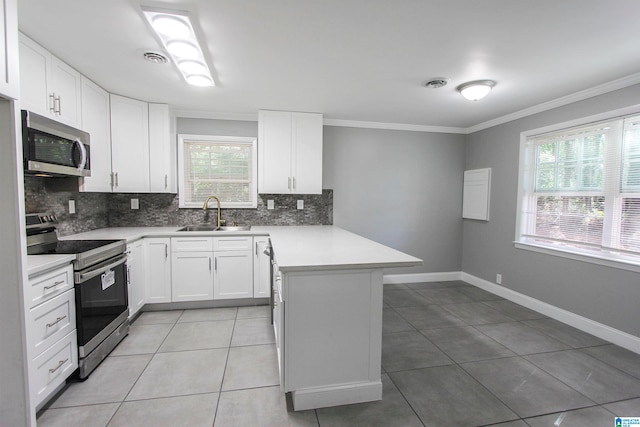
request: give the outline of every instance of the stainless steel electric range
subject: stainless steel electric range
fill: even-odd
[[[54,214],[28,214],[26,218],[27,232],[27,251],[28,255],[47,254],[75,254],[76,258],[73,262],[79,361],[79,378],[84,380],[129,332],[128,310],[127,269],[126,242],[122,240],[59,240],[55,225],[57,220]]]

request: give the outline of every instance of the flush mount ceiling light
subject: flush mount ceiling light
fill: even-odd
[[[159,40],[188,84],[198,86],[214,86],[215,84],[200,44],[197,38],[189,16],[186,12],[170,11],[154,8],[142,7],[143,14]]]
[[[461,85],[457,88],[464,98],[472,101],[476,101],[481,99],[485,97],[491,90],[496,83],[491,80],[479,80],[465,83]]]

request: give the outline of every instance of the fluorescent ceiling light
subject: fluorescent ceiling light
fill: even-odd
[[[187,78],[187,82],[192,85],[197,86],[211,86],[213,83],[210,77],[203,75],[197,75],[193,74],[195,75],[189,75]]]
[[[462,96],[469,100],[474,101],[480,100],[486,96],[491,90],[494,85],[495,87],[495,82],[491,80],[479,80],[465,83],[459,86],[458,89]]]
[[[178,68],[185,73],[189,75],[202,75],[207,73],[207,69],[202,63],[194,61],[182,61],[178,63]]]
[[[170,11],[154,8],[142,7],[143,14],[159,40],[171,58],[174,64],[188,84],[199,86],[214,86],[215,84],[201,46],[198,40],[189,16],[186,12]]]
[[[165,36],[173,38],[186,38],[190,35],[191,29],[189,25],[183,20],[176,17],[165,15],[156,15],[152,22],[152,27],[159,33]]]
[[[198,59],[201,54],[199,49],[191,43],[180,41],[172,41],[167,44],[167,49],[171,55],[179,58]]]

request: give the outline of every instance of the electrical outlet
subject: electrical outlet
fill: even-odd
[[[69,200],[68,206],[69,212],[69,214],[75,214],[76,212],[76,207],[75,200]]]
[[[297,200],[297,209],[300,210],[304,209],[304,200]]]
[[[131,208],[132,210],[136,210],[139,209],[139,199],[135,198],[132,198],[131,201]]]
[[[502,284],[502,275],[500,274],[496,274],[496,283],[498,284]]]
[[[267,209],[269,210],[273,210],[275,206],[274,205],[274,200],[269,199],[268,201],[267,199]]]

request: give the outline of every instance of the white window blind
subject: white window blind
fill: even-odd
[[[619,118],[528,137],[524,142],[524,154],[521,166],[524,187],[519,218],[518,242],[541,245],[560,250],[581,252],[609,259],[617,257],[637,257],[636,262],[640,262],[640,116]]]
[[[257,206],[256,178],[256,138],[225,137],[194,135],[179,135],[179,160],[180,178],[179,189],[180,207],[201,207],[208,196],[215,195],[219,198],[223,207],[232,207],[237,208]]]

